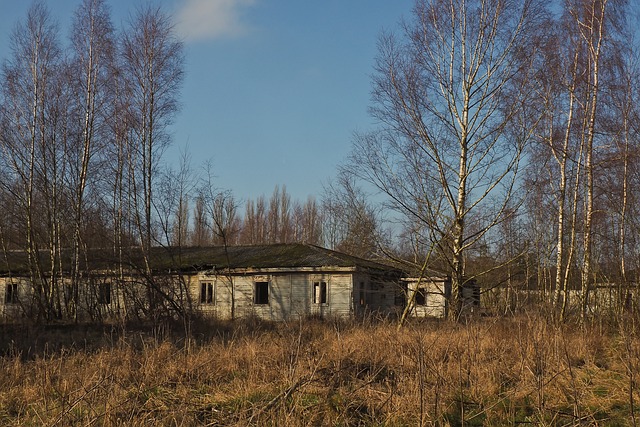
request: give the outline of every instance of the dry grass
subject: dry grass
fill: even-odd
[[[636,425],[640,399],[637,376],[640,372],[640,338],[631,319],[617,326],[558,327],[537,316],[482,320],[463,325],[440,322],[412,323],[398,333],[392,323],[357,324],[311,321],[272,325],[253,325],[245,323],[212,327],[197,341],[160,339],[157,335],[128,332],[105,340],[108,345],[61,348],[28,358],[16,353],[0,358],[0,425],[190,426],[194,425],[323,426],[515,425]]]

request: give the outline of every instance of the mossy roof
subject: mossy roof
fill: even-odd
[[[351,268],[357,270],[370,270],[391,271],[395,269],[375,261],[367,260],[317,246],[306,244],[274,244],[272,245],[238,246],[218,247],[194,247],[182,248],[171,255],[171,260],[162,255],[154,259],[154,264],[161,268],[172,268],[166,264],[168,260],[172,265],[179,265],[181,270],[226,269],[289,269],[312,268]]]
[[[352,269],[356,271],[374,271],[400,274],[399,270],[379,262],[363,259],[313,245],[295,243],[297,244],[283,244],[240,246],[190,247],[153,247],[150,253],[149,262],[152,270],[158,272],[178,271],[185,272],[208,270],[240,270],[281,269],[285,270],[311,268],[318,269],[325,268]],[[117,263],[117,259],[110,250],[93,249],[89,252],[82,268],[86,270],[111,270]],[[0,275],[19,275],[29,272],[26,254],[22,251],[14,251],[7,254],[0,262]],[[142,270],[144,265],[142,251],[138,248],[128,248],[121,258],[128,268]],[[62,259],[63,270],[68,271],[71,264],[71,253],[63,250]],[[47,256],[41,256],[41,267],[46,271],[50,263]]]

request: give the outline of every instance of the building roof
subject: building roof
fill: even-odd
[[[396,271],[396,269],[381,263],[352,256],[339,252],[313,245],[296,243],[297,244],[283,244],[218,247],[196,247],[182,248],[178,254],[179,262],[173,264],[180,265],[182,270],[188,269],[195,270],[228,270],[275,269],[332,268],[360,270]]]
[[[289,244],[256,245],[248,246],[183,247],[153,247],[149,256],[149,265],[154,272],[188,272],[213,270],[218,271],[265,270],[319,269],[326,270],[333,269],[355,271],[374,271],[400,274],[400,270],[381,263],[356,257],[310,244],[293,243]],[[0,262],[0,275],[25,275],[28,271],[26,254],[22,251],[14,251]],[[89,268],[82,266],[84,270],[109,271],[118,263],[110,250],[91,250],[87,257]],[[124,263],[132,270],[143,269],[144,263],[140,248],[128,248],[122,258]],[[62,259],[63,270],[69,271],[71,263],[71,254],[63,250]],[[45,272],[48,258],[45,253],[41,258]]]

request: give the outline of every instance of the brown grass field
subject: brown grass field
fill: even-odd
[[[2,327],[0,369],[0,425],[23,426],[382,426],[528,425],[571,426],[579,425],[636,426],[640,419],[640,323],[629,317],[616,322],[556,326],[541,315],[521,315],[517,317],[479,319],[463,324],[435,321],[412,322],[398,332],[393,322],[349,322],[309,320],[277,324],[246,322],[199,324],[187,334],[152,328],[146,330],[120,327],[82,327],[53,329]]]

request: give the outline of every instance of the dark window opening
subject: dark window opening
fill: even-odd
[[[14,304],[18,303],[18,284],[16,283],[8,283],[6,284],[5,293],[5,303],[8,304]]]
[[[313,282],[313,304],[327,304],[327,283],[323,281],[324,282]]]
[[[480,289],[479,287],[475,287],[473,292],[474,306],[475,306],[479,307],[480,305],[481,300],[480,299]]]
[[[365,283],[364,282],[360,282],[359,291],[359,304],[362,306],[366,305],[365,285]]]
[[[269,282],[255,282],[254,295],[254,304],[261,305],[265,305],[269,304]]]
[[[214,288],[213,283],[209,282],[202,282],[201,284],[200,297],[200,302],[203,304],[213,304],[214,302]]]
[[[427,299],[427,294],[426,289],[422,288],[420,288],[415,291],[415,294],[414,299],[415,305],[422,306],[426,305]]]
[[[98,304],[110,304],[111,302],[111,287],[110,283],[101,283],[98,288],[98,292],[97,299]]]

